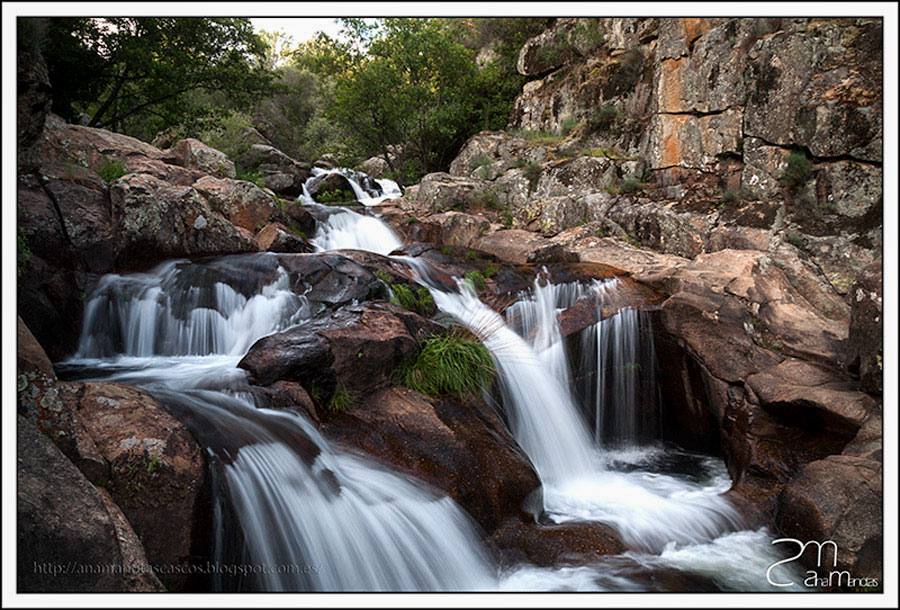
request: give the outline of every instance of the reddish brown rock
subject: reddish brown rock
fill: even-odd
[[[618,555],[627,549],[613,528],[605,524],[589,522],[578,522],[546,525],[510,520],[502,525],[488,540],[490,544],[498,549],[504,562],[511,563],[527,562],[540,566],[581,565],[594,563],[609,555]]]
[[[44,351],[24,322],[21,317],[17,317],[17,374],[32,372],[40,373],[50,378],[55,378],[52,364]]]
[[[291,231],[281,223],[269,223],[262,228],[256,235],[256,240],[260,250],[272,252],[291,253],[298,253],[311,252],[313,249],[312,245]]]
[[[325,434],[341,443],[360,449],[400,471],[408,473],[450,495],[489,533],[507,518],[517,517],[526,510],[526,500],[539,489],[540,483],[530,463],[512,439],[497,414],[480,399],[429,398],[407,388],[387,388],[359,398],[349,410],[329,417],[324,427]]]
[[[225,178],[235,178],[235,165],[225,154],[208,146],[199,140],[192,138],[188,138],[179,141],[169,151],[175,164],[210,175]]]

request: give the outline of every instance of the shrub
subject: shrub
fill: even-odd
[[[463,395],[472,393],[489,384],[493,378],[494,370],[493,362],[489,352],[482,344],[458,332],[451,332],[446,334],[433,336],[424,341],[420,350],[414,359],[399,369],[401,383],[407,387],[427,395],[436,396],[443,394]]]
[[[533,161],[528,161],[523,167],[523,173],[529,184],[529,193],[535,189],[544,169],[540,164]]]
[[[124,164],[121,160],[110,158],[105,158],[102,162],[97,172],[106,183],[111,183],[126,174],[126,168]]]
[[[797,151],[789,154],[786,160],[786,166],[781,178],[781,182],[788,191],[795,191],[802,187],[810,178],[812,174],[812,164],[804,153]]]
[[[641,183],[638,178],[632,176],[628,176],[623,180],[619,186],[619,192],[624,193],[633,193],[637,191],[641,188]]]
[[[739,203],[743,198],[743,192],[739,189],[725,189],[722,194],[721,201],[722,204],[728,204]]]
[[[590,116],[588,125],[591,132],[607,132],[619,121],[621,114],[619,110],[616,106],[609,104],[605,104]]]
[[[265,182],[261,173],[257,171],[245,170],[239,167],[236,167],[235,175],[237,180],[240,180],[250,182],[261,188],[265,188]]]
[[[562,158],[572,158],[578,155],[578,151],[575,147],[571,146],[565,146],[567,147],[560,148],[557,152],[558,156]]]
[[[567,136],[578,126],[579,122],[576,118],[572,117],[568,117],[560,122],[559,131],[559,135],[563,136]]]
[[[482,271],[483,276],[486,278],[490,278],[494,276],[498,273],[500,269],[492,263],[486,266]]]
[[[799,234],[791,232],[785,233],[785,241],[799,249],[803,249],[806,245],[806,241],[803,236]]]
[[[489,166],[493,164],[493,158],[489,155],[485,153],[480,153],[471,159],[469,163],[468,168],[470,172]]]
[[[464,274],[464,280],[470,283],[476,292],[482,292],[486,287],[486,279],[482,272],[475,270],[470,270]]]
[[[498,210],[502,208],[498,194],[492,189],[489,188],[474,192],[470,200],[474,206],[493,210]]]
[[[605,40],[605,36],[597,19],[580,19],[574,28],[571,36],[575,45],[585,51],[589,51],[604,44]]]
[[[232,111],[219,119],[214,125],[202,130],[199,134],[199,139],[207,145],[224,153],[232,160],[238,159],[250,150],[251,142],[247,137],[248,131],[253,128],[252,120],[248,115],[239,111]]]

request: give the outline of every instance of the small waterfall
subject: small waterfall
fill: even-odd
[[[505,409],[513,435],[531,459],[544,483],[561,481],[574,476],[586,476],[599,466],[591,444],[591,439],[568,390],[559,377],[559,367],[548,367],[546,361],[521,337],[506,325],[502,317],[479,300],[468,284],[460,281],[458,294],[432,289],[432,294],[439,309],[455,318],[481,339],[494,358],[499,372]]]
[[[312,241],[318,250],[325,251],[329,250],[352,249],[368,251],[386,255],[402,247],[403,243],[397,235],[387,224],[376,218],[358,213],[348,209],[332,208],[326,211],[327,216],[319,225]]]
[[[271,254],[226,257],[205,265],[194,265],[186,261],[168,261],[147,274],[105,275],[87,302],[83,329],[76,355],[79,359],[112,357],[118,355],[138,357],[218,354],[241,355],[259,338],[284,327],[304,316],[305,300],[291,291],[287,275]]]
[[[310,193],[310,188],[328,176],[336,174],[344,177],[353,191],[357,202],[367,207],[376,206],[387,200],[396,199],[402,196],[402,191],[395,181],[388,179],[373,179],[364,173],[346,168],[325,169],[321,168],[312,168],[311,176],[303,186],[302,203],[316,203]]]
[[[584,374],[580,390],[584,403],[591,406],[595,440],[607,446],[626,446],[656,441],[661,438],[656,360],[651,323],[648,313],[628,308],[581,331],[579,337],[581,358],[579,368]]]

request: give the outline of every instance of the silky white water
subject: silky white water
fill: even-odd
[[[314,199],[310,194],[310,189],[312,185],[330,175],[337,174],[345,178],[354,193],[357,202],[367,207],[373,207],[379,205],[385,201],[396,199],[402,196],[402,191],[396,182],[387,178],[373,179],[365,174],[345,168],[312,168],[310,177],[303,187],[302,203],[315,203]]]
[[[332,209],[327,212],[327,218],[320,224],[312,241],[318,250],[325,251],[331,250],[352,249],[368,251],[386,255],[402,247],[402,242],[395,232],[385,223],[376,218],[346,209]]]

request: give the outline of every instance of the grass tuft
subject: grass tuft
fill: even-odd
[[[107,184],[112,182],[124,176],[127,172],[125,165],[121,160],[110,158],[105,158],[98,169],[98,173]]]
[[[413,360],[401,368],[399,372],[402,384],[421,393],[431,396],[446,394],[462,395],[471,394],[488,385],[492,380],[494,373],[493,361],[487,349],[480,343],[459,332],[451,332],[447,334],[432,336],[423,342],[421,349]]]

